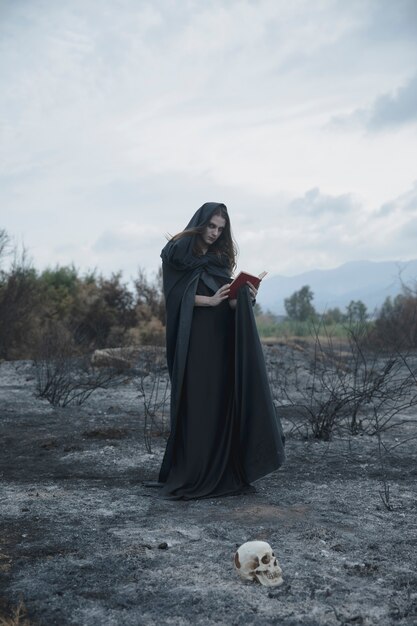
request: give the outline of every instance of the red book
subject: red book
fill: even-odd
[[[267,273],[268,272],[262,272],[259,276],[255,276],[246,272],[240,272],[232,282],[230,285],[229,299],[237,299],[237,293],[240,287],[247,284],[249,282],[254,285],[255,288],[258,289],[260,283]]]

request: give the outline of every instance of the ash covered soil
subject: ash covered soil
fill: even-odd
[[[292,407],[280,408],[287,439],[287,462],[281,470],[257,482],[255,494],[195,501],[169,501],[158,498],[157,491],[143,485],[143,481],[156,479],[164,448],[164,438],[158,434],[144,441],[144,398],[135,379],[96,393],[81,407],[55,408],[35,395],[35,368],[32,362],[0,363],[0,516],[0,616],[9,616],[22,600],[30,624],[45,625],[131,626],[157,624],[234,624],[326,625],[341,624],[409,625],[417,623],[417,517],[415,424],[383,433],[386,446],[403,443],[384,456],[385,487],[389,487],[391,510],[386,509],[379,494],[384,487],[375,436],[337,437],[329,443],[306,439],[294,425],[301,419]],[[233,569],[233,556],[239,544],[256,538],[271,543],[283,570],[284,585],[275,588],[241,580]],[[268,363],[274,360],[281,347],[266,348]],[[151,392],[152,376],[144,379],[144,393]]]

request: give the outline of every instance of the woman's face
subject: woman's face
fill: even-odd
[[[220,237],[223,232],[226,225],[226,220],[219,215],[213,215],[210,219],[203,232],[201,236],[205,244],[209,246],[213,244]]]

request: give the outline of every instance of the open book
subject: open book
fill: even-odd
[[[240,272],[232,282],[230,285],[229,299],[236,299],[239,288],[249,282],[254,285],[255,288],[258,289],[260,283],[267,273],[268,272],[264,271],[259,276],[255,276],[246,272]]]

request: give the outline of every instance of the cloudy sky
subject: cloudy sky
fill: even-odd
[[[175,0],[0,0],[0,226],[27,247],[37,268],[73,263],[83,271],[94,267],[106,274],[122,269],[126,278],[135,275],[138,266],[155,272],[166,234],[181,230],[197,208],[207,200],[227,203],[240,252],[240,269],[290,275],[315,268],[331,268],[351,260],[408,260],[417,256],[417,0]]]

